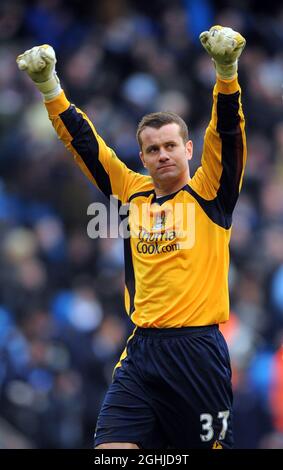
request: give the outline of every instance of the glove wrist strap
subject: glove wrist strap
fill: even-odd
[[[44,98],[45,102],[54,98],[62,92],[62,88],[61,88],[59,79],[56,73],[54,73],[54,74],[49,80],[42,82],[35,82],[36,85],[39,90],[42,94]]]
[[[220,64],[213,60],[216,70],[217,75],[219,78],[226,79],[231,79],[236,76],[238,68],[238,62],[236,61],[231,64],[226,65],[224,64]]]

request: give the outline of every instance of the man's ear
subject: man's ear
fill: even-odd
[[[143,152],[141,151],[140,150],[139,155],[144,167],[146,168],[146,163],[144,159]]]
[[[193,143],[190,139],[185,145],[186,149],[187,159],[190,160],[192,159],[193,153]]]

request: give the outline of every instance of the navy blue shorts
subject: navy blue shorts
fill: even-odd
[[[148,449],[189,448],[231,448],[233,444],[232,421],[232,393],[230,360],[226,343],[216,324],[211,326],[161,329],[151,328],[138,328],[127,344],[127,356],[115,371],[112,383],[107,393],[98,418],[95,436],[95,446],[103,443],[118,442],[136,443],[140,448]]]

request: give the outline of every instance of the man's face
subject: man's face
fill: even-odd
[[[171,123],[163,126],[159,129],[149,127],[145,127],[140,134],[140,138],[142,143],[142,149],[140,153],[140,157],[145,168],[149,171],[154,183],[157,187],[167,185],[171,183],[173,185],[178,184],[179,180],[181,185],[183,180],[185,185],[189,175],[188,160],[192,159],[192,141],[189,141],[185,144],[180,134],[180,129],[178,123]]]

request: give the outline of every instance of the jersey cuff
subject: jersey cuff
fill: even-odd
[[[227,94],[232,94],[237,92],[238,90],[239,92],[239,86],[237,74],[235,77],[229,80],[222,79],[218,77],[217,76],[216,86],[216,90],[218,93]]]
[[[60,114],[68,109],[70,105],[70,103],[66,97],[64,92],[63,90],[60,94],[51,100],[45,101],[44,103],[50,116],[56,116]]]

